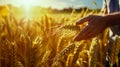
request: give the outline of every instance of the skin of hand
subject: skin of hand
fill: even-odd
[[[106,27],[107,28],[109,25],[107,24],[106,17],[105,16],[95,15],[90,15],[82,19],[77,21],[76,24],[77,25],[84,24],[82,23],[88,22],[88,24],[76,37],[75,35],[74,41],[86,40],[94,37],[100,33],[102,33]]]

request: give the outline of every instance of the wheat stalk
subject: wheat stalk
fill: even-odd
[[[68,54],[72,52],[70,51],[74,51],[75,45],[76,44],[72,44],[70,45],[69,45],[65,48],[55,57],[54,62],[55,63],[59,62],[60,60],[61,62],[62,58],[66,56],[66,55],[70,55]],[[58,64],[54,64],[56,65]]]
[[[99,48],[98,43],[98,39],[94,38],[92,41],[89,52],[89,67],[96,67],[97,66],[96,62],[98,61],[98,54]]]
[[[119,61],[118,55],[120,51],[120,37],[118,36],[113,44],[112,44],[110,56],[111,60],[111,65],[112,67],[114,63],[117,63],[117,67],[119,65],[118,62],[119,64],[118,59]]]

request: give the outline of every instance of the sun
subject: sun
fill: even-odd
[[[26,18],[30,18],[32,15],[32,8],[37,2],[34,0],[21,0],[20,2],[23,8],[24,14],[24,15]]]
[[[35,16],[35,15],[39,15],[37,14],[38,12],[40,16],[41,15],[44,13],[44,9],[40,8],[43,7],[44,7],[48,5],[48,0],[19,0],[19,4],[21,5],[22,9],[21,9],[23,12],[23,16],[29,18],[31,18]]]
[[[35,2],[35,0],[23,0],[22,3],[23,8],[28,11],[29,11]]]

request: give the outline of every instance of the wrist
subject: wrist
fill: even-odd
[[[107,26],[109,26],[107,27],[111,26],[115,25],[113,21],[112,15],[105,15],[104,18],[105,21]]]
[[[119,22],[120,18],[120,12],[114,12],[116,13],[112,13],[104,16],[105,21],[109,27],[110,26],[120,25],[120,20]]]

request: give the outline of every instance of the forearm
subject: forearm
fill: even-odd
[[[106,21],[109,26],[120,25],[120,12],[114,12],[116,13],[112,13],[105,16]]]

